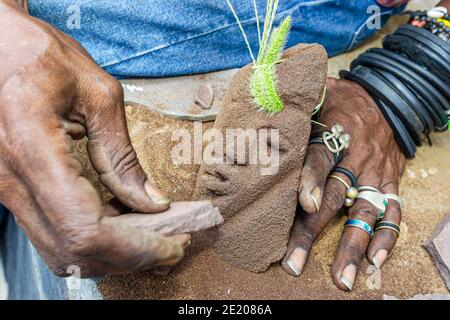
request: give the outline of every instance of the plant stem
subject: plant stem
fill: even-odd
[[[253,62],[255,63],[256,61],[251,47],[244,29],[243,28],[242,24],[230,0],[226,0],[228,5],[230,8],[235,18],[243,36],[245,41],[251,57]]]
[[[258,33],[259,46],[261,47],[261,32],[259,18],[258,10],[256,0],[253,0],[254,9],[255,13],[257,27]]]
[[[263,38],[258,56],[258,61],[260,61],[264,59],[266,51],[272,30],[273,24],[278,6],[279,0],[267,0],[266,13],[266,15],[264,25]]]
[[[257,27],[259,46],[258,56],[255,58],[246,34],[241,22],[230,0],[226,0],[237,22],[253,61],[253,71],[250,80],[250,89],[253,99],[260,109],[272,114],[282,111],[285,106],[278,92],[277,86],[276,65],[281,62],[282,53],[287,41],[288,36],[291,26],[291,17],[289,16],[276,28],[273,27],[279,3],[279,0],[267,0],[263,31],[261,35],[261,30],[257,5],[257,0],[252,0],[255,14]]]

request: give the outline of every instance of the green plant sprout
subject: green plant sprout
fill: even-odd
[[[282,53],[286,45],[291,26],[291,17],[289,16],[281,23],[279,27],[274,28],[273,26],[279,2],[279,0],[267,0],[265,20],[262,35],[261,31],[256,0],[253,0],[253,4],[256,18],[259,44],[259,51],[256,59],[241,22],[230,0],[226,0],[237,22],[246,44],[253,62],[253,71],[250,80],[250,91],[255,102],[259,108],[271,114],[282,111],[285,107],[284,103],[278,93],[277,86],[276,65],[281,62]]]

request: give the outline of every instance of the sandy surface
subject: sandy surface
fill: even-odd
[[[420,148],[416,158],[408,163],[406,172],[401,182],[401,195],[404,200],[404,212],[401,237],[393,254],[380,273],[374,273],[366,260],[359,272],[358,278],[352,293],[345,293],[338,290],[331,281],[330,268],[341,231],[344,218],[340,217],[331,223],[314,247],[308,263],[301,278],[294,278],[288,275],[276,264],[265,274],[255,274],[238,269],[221,260],[207,245],[211,235],[207,233],[195,235],[187,256],[168,277],[159,278],[148,273],[104,278],[100,287],[105,298],[130,299],[168,299],[193,298],[210,299],[218,298],[229,299],[312,299],[316,298],[333,299],[369,298],[378,299],[385,294],[401,298],[408,298],[420,293],[449,293],[422,244],[431,234],[438,222],[450,209],[450,193],[444,188],[450,179],[449,165],[450,153],[450,132],[433,135],[434,146]],[[174,166],[170,156],[170,150],[175,143],[171,142],[171,131],[181,127],[192,130],[192,123],[163,118],[145,109],[136,107],[126,109],[132,139],[143,166],[161,188],[170,193],[174,200],[189,200],[195,183],[198,166]],[[99,186],[95,173],[89,167],[86,173]],[[87,164],[87,158],[84,153],[83,159]],[[109,197],[103,190],[104,198]],[[211,124],[203,126],[208,128]]]
[[[238,269],[226,263],[209,248],[211,234],[205,233],[194,235],[193,242],[187,253],[187,257],[176,267],[168,277],[157,277],[148,273],[123,276],[105,277],[99,286],[106,299],[294,299],[381,299],[384,294],[401,298],[410,298],[417,294],[449,294],[447,289],[422,244],[432,233],[433,229],[450,209],[450,194],[447,187],[450,176],[450,132],[432,135],[434,145],[420,148],[415,159],[409,162],[401,184],[400,196],[404,199],[402,232],[394,252],[381,271],[376,273],[366,260],[360,269],[353,292],[345,293],[335,288],[330,276],[330,270],[345,218],[340,217],[331,223],[314,246],[309,260],[301,277],[295,279],[287,274],[276,264],[263,274],[255,274]],[[171,141],[171,132],[178,127],[193,130],[192,123],[163,118],[143,108],[129,107],[127,111],[130,133],[143,167],[157,184],[171,195],[173,200],[188,200],[192,194],[197,175],[198,165],[174,166],[169,152],[175,143]],[[329,74],[334,77],[339,69],[346,68],[361,50],[379,45],[382,34],[374,38],[361,49],[330,60]],[[88,165],[87,157],[80,144],[80,152],[86,165],[86,173],[99,189],[105,200],[110,196],[101,186],[93,170]],[[382,33],[389,33],[403,19],[399,18],[392,22]],[[209,128],[212,124],[205,124],[204,129]]]

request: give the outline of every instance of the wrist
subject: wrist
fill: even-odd
[[[28,0],[0,0],[0,7],[13,10],[19,10],[23,12],[28,13]]]
[[[446,8],[450,11],[450,0],[445,0],[441,1],[438,5],[438,6],[442,6]]]
[[[410,0],[377,0],[376,2],[380,5],[386,7],[397,7],[405,4]]]
[[[29,12],[28,9],[28,0],[16,0],[16,1],[27,13]]]

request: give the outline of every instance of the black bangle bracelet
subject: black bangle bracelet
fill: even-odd
[[[429,104],[424,105],[425,108],[430,106],[433,108],[428,110],[429,114],[433,114],[433,118],[437,121],[435,126],[439,128],[443,126],[447,125],[447,118],[445,114],[445,106],[441,103],[447,103],[446,99],[431,85],[417,74],[405,67],[395,63],[392,59],[375,53],[364,53],[352,63],[352,67],[359,64],[378,68],[386,71],[392,74],[401,80],[406,84],[410,86],[420,93],[422,98],[426,100]],[[439,101],[436,101],[435,97],[439,97]]]
[[[407,158],[410,159],[414,158],[416,150],[415,144],[410,135],[408,131],[398,117],[393,113],[391,109],[384,104],[380,99],[372,95],[373,99],[377,104],[393,131],[395,139],[404,153]],[[341,78],[345,78],[349,80],[355,81],[364,87],[364,82],[356,76],[350,72],[346,71],[341,71],[340,74]]]
[[[377,64],[375,66],[391,73],[404,82],[412,87],[417,91],[421,93],[424,98],[431,104],[434,110],[439,115],[441,125],[447,122],[445,115],[446,109],[448,102],[445,98],[439,91],[413,71],[397,63],[393,59],[374,53],[363,53],[357,60],[363,57],[368,57],[372,58],[367,62],[371,65]]]
[[[416,73],[425,80],[427,81],[441,93],[448,102],[450,99],[450,90],[448,85],[446,84],[439,78],[425,68],[404,56],[391,51],[379,48],[371,48],[366,52],[379,54],[384,56],[390,58],[396,62]]]
[[[419,50],[425,50],[429,56],[434,57],[434,61],[441,66],[441,73],[450,74],[450,66],[448,62],[450,58],[447,52],[436,44],[417,33],[413,32],[410,30],[400,28],[394,35],[408,38],[411,40],[415,41]]]
[[[428,95],[422,96],[421,94],[408,84],[405,84],[407,88],[411,91],[427,110],[429,110],[429,113],[433,120],[435,124],[435,126],[434,130],[438,132],[440,132],[447,129],[448,124],[449,123],[445,122],[445,118],[441,117],[436,111],[435,113],[434,107],[429,103],[427,99],[431,99],[432,100],[435,98],[430,95],[426,96]],[[436,101],[432,102],[435,103]]]
[[[352,187],[358,188],[358,184],[357,179],[353,173],[349,170],[345,168],[341,167],[336,167],[334,170],[334,172],[340,173],[346,176],[351,182]]]
[[[383,47],[389,50],[405,54],[410,58],[418,63],[423,65],[437,76],[444,80],[447,85],[450,85],[450,71],[443,72],[449,68],[445,66],[446,62],[440,57],[435,53],[430,50],[425,49],[423,45],[418,44],[415,40],[409,38],[402,35],[398,35],[394,34],[385,37],[383,41]]]
[[[419,117],[405,100],[389,82],[389,81],[376,71],[376,70],[362,66],[357,66],[352,68],[352,72],[357,69],[360,69],[355,74],[361,77],[373,86],[376,90],[371,92],[377,97],[386,103],[392,110],[405,124],[417,146],[423,145],[419,134],[424,133],[425,129]]]
[[[373,96],[381,100],[400,118],[414,142],[417,146],[421,146],[422,142],[420,134],[424,128],[421,125],[420,120],[414,112],[410,108],[408,104],[387,84],[377,76],[376,72],[368,68],[361,66],[356,66],[351,72],[343,71],[340,72],[341,77],[358,82],[361,85]]]
[[[375,98],[374,99],[393,131],[395,139],[401,149],[405,155],[407,159],[413,159],[415,155],[417,149],[414,142],[403,124],[400,120],[384,102],[379,99]]]
[[[374,69],[368,69],[372,72],[372,76],[377,78],[391,90],[387,91],[382,91],[382,95],[386,98],[383,100],[389,107],[389,103],[392,103],[391,108],[395,103],[395,109],[392,109],[395,114],[396,109],[398,111],[397,115],[399,116],[399,114],[408,116],[409,123],[413,124],[415,129],[419,134],[419,140],[414,139],[417,146],[422,146],[421,134],[425,132],[425,128],[416,112],[412,109],[407,101],[398,92],[388,80]]]
[[[420,39],[417,34],[415,39],[414,35],[408,35],[403,32],[401,33],[395,33],[391,36],[399,37],[403,39],[404,41],[407,40],[411,41],[415,44],[413,48],[424,53],[432,58],[432,62],[436,63],[439,67],[439,75],[444,75],[448,77],[448,75],[450,72],[450,67],[446,59],[434,50],[428,45],[418,40]]]
[[[441,46],[433,41],[433,39],[429,36],[436,37],[432,34],[428,33],[426,36],[417,31],[422,29],[413,26],[407,25],[399,27],[395,33],[396,34],[405,36],[417,41],[426,46],[435,53],[439,55],[444,61],[450,61],[450,54]]]
[[[387,79],[387,83],[407,102],[411,108],[418,116],[422,123],[424,127],[424,133],[427,135],[436,128],[433,120],[423,104],[419,101],[416,97],[400,80],[390,73],[386,71],[374,68],[378,72]]]
[[[418,36],[422,39],[426,39],[427,45],[430,41],[433,45],[433,49],[439,52],[443,52],[443,59],[450,59],[450,44],[445,41],[441,39],[437,36],[430,32],[421,28],[407,24],[406,24],[399,27],[396,32],[413,32],[413,37]],[[434,49],[437,47],[438,49]]]

